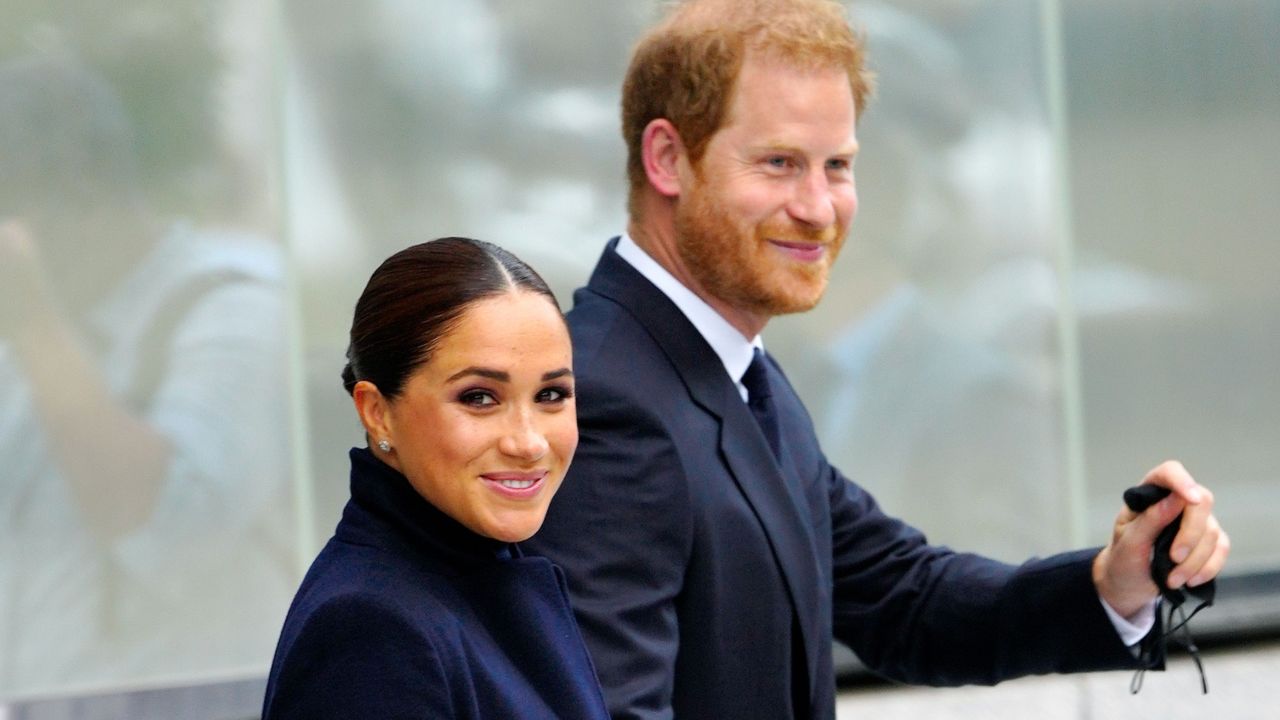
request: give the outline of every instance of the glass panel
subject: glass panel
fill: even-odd
[[[1280,266],[1280,202],[1280,4],[1268,0],[1150,5],[1089,0],[1064,3],[1071,120],[1070,146],[1077,240],[1084,396],[1093,535],[1103,537],[1108,512],[1122,486],[1164,457],[1180,457],[1192,472],[1217,491],[1217,511],[1233,540],[1231,573],[1280,568],[1280,547],[1275,543],[1274,518],[1280,499],[1274,470],[1280,463],[1280,284],[1275,280]]]
[[[291,504],[285,270],[271,186],[273,128],[268,14],[251,3],[151,0],[109,3],[15,0],[0,10],[0,401],[0,697],[13,698],[264,672],[298,576]]]
[[[880,89],[859,125],[860,152],[856,166],[861,209],[824,301],[808,314],[776,320],[766,332],[766,342],[781,359],[813,415],[829,458],[852,478],[872,491],[886,508],[923,528],[933,541],[1013,560],[1065,547],[1069,526],[1056,317],[1058,295],[1050,212],[1053,200],[1052,139],[1045,109],[1038,8],[1023,2],[884,3],[856,2],[849,7],[866,34]]]

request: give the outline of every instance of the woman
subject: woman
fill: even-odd
[[[474,239],[446,238],[413,246],[392,256],[375,271],[356,306],[343,378],[372,447],[351,449],[351,498],[335,533],[307,573],[285,621],[267,686],[263,718],[607,718],[604,700],[569,606],[562,573],[542,557],[524,557],[516,544],[537,532],[577,445],[570,338],[553,295],[535,271],[501,248]]]

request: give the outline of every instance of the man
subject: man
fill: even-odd
[[[682,5],[638,44],[623,87],[623,131],[629,147],[630,215],[627,235],[610,243],[569,317],[575,350],[581,440],[574,465],[533,546],[561,564],[612,712],[619,718],[831,718],[834,714],[832,635],[847,643],[876,671],[901,681],[934,684],[990,683],[1024,674],[1135,666],[1157,591],[1147,571],[1151,545],[1160,528],[1187,509],[1174,554],[1182,561],[1170,583],[1203,583],[1218,573],[1227,553],[1227,538],[1211,515],[1212,496],[1175,463],[1164,464],[1145,479],[1174,489],[1174,497],[1141,516],[1122,512],[1109,546],[1012,566],[927,545],[919,532],[879,511],[875,501],[826,462],[804,408],[774,361],[755,350],[768,319],[816,305],[857,206],[852,167],[857,148],[854,123],[869,93],[861,48],[837,4],[823,0],[695,0]]]

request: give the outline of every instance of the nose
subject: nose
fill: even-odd
[[[788,206],[788,212],[794,220],[815,228],[826,228],[836,221],[836,209],[832,189],[824,168],[819,167],[809,171],[799,178]]]
[[[529,463],[536,462],[548,452],[549,445],[545,436],[528,410],[516,411],[515,416],[499,441],[498,449],[505,455]]]

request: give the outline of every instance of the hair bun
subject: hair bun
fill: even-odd
[[[341,374],[344,388],[349,394],[353,394],[353,388],[357,381],[355,374],[349,362],[344,367]]]

